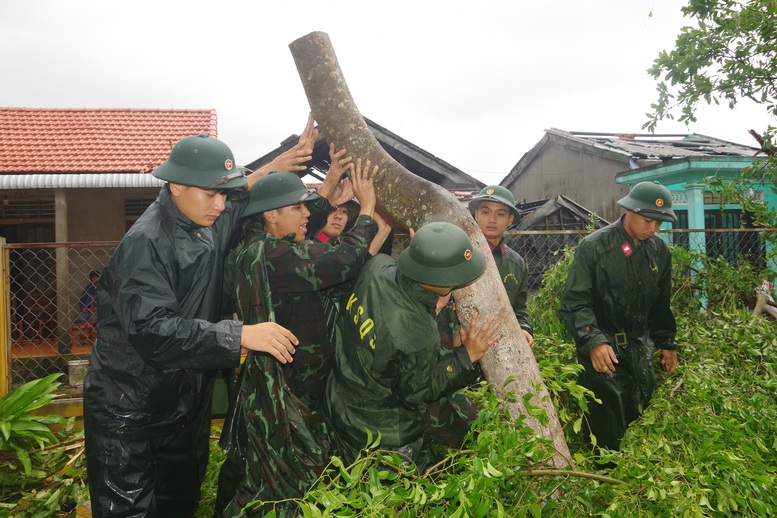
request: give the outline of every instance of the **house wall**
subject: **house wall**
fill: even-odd
[[[615,174],[628,169],[628,164],[621,161],[610,159],[581,150],[574,149],[549,141],[538,153],[509,188],[517,200],[532,200],[550,197],[557,194],[562,194],[609,221],[615,221],[623,213],[616,201],[628,193],[629,187],[615,183]]]
[[[124,229],[124,208],[122,200],[117,189],[70,189],[66,191],[68,208],[67,215],[67,242],[115,240],[119,238]]]
[[[158,194],[159,188],[84,188],[84,189],[65,189],[67,212],[67,243],[91,243],[107,241],[120,241],[134,218],[127,218],[125,201],[129,199],[147,199],[151,202]],[[68,259],[68,272],[57,275],[60,283],[57,289],[60,300],[65,302],[60,307],[69,308],[65,323],[77,318],[77,307],[78,299],[83,289],[88,283],[88,276],[91,269],[101,271],[113,251],[112,247],[74,246],[67,249]]]

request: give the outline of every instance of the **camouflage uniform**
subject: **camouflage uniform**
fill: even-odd
[[[328,333],[328,341],[333,344],[335,344],[337,332],[336,327],[336,323],[338,312],[338,303],[336,297],[327,296],[322,298],[324,317]],[[315,232],[315,237],[309,239],[314,239],[321,242],[327,243],[333,246],[337,246],[339,243],[339,237],[333,238],[331,239],[321,232]],[[310,231],[307,236],[310,236]]]
[[[225,294],[233,294],[239,315],[249,324],[273,320],[294,332],[300,342],[292,363],[283,365],[268,355],[250,353],[241,371],[237,400],[230,412],[223,445],[231,451],[220,476],[217,511],[227,504],[223,516],[238,516],[247,503],[257,500],[272,501],[301,496],[327,463],[330,447],[325,424],[316,412],[333,362],[334,345],[329,341],[323,311],[321,290],[334,287],[353,278],[365,261],[369,244],[378,228],[370,216],[361,216],[353,229],[343,234],[337,248],[325,243],[306,241],[296,243],[286,238],[279,239],[263,230],[261,224],[254,219],[245,225],[245,238],[228,257],[225,278]],[[281,514],[293,514],[295,506],[288,502],[273,508]],[[263,516],[273,506],[251,508],[249,515]],[[235,478],[243,480],[235,490]]]
[[[434,425],[427,413],[427,405],[444,404],[443,398],[466,386],[476,379],[480,371],[471,363],[464,347],[458,347],[447,353],[441,348],[440,325],[435,310],[437,296],[402,274],[391,257],[379,254],[367,263],[360,274],[350,295],[340,300],[340,324],[342,331],[342,346],[336,350],[336,367],[327,387],[324,412],[333,425],[338,447],[346,463],[352,461],[367,442],[366,427],[376,438],[379,431],[382,436],[380,447],[399,451],[417,463],[422,470],[432,462],[428,433]],[[445,431],[456,436],[460,443],[468,429],[465,425],[462,429]],[[437,415],[451,415],[440,410]]]
[[[656,380],[651,360],[655,349],[678,349],[675,342],[676,324],[670,305],[671,275],[671,256],[664,240],[655,235],[637,245],[627,234],[622,219],[586,237],[579,245],[562,295],[561,316],[577,345],[578,360],[585,368],[578,381],[582,385],[592,390],[603,403],[589,402],[589,425],[599,445],[617,451],[628,424],[637,418],[639,406],[645,407],[653,396]],[[610,343],[619,360],[613,376],[594,371],[589,353],[601,343]]]
[[[527,307],[528,287],[528,273],[525,261],[516,251],[506,245],[504,236],[498,246],[494,247],[489,243],[495,263],[500,274],[512,307],[521,328],[533,335],[533,327],[528,315]]]

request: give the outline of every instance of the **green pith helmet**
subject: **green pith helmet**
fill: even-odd
[[[467,234],[457,226],[446,222],[434,222],[421,227],[414,235],[408,247],[400,254],[397,265],[402,274],[415,281],[428,285],[440,287],[462,286],[478,278],[485,271],[486,261],[484,254],[473,246]]]
[[[513,213],[515,217],[514,222],[515,224],[520,217],[519,212],[515,204],[515,200],[511,191],[504,187],[497,185],[490,185],[485,187],[469,202],[468,207],[470,212],[474,218],[475,213],[482,202],[487,201],[498,203],[507,206]]]
[[[177,142],[171,151],[168,160],[164,162],[152,172],[154,176],[168,182],[197,187],[208,190],[224,190],[244,188],[247,183],[244,173],[245,169],[235,165],[233,153],[226,144],[213,137],[203,133],[183,138]]]
[[[250,191],[249,202],[243,214],[244,217],[279,208],[315,199],[320,196],[312,189],[307,189],[302,181],[294,172],[273,172],[261,178],[255,182]]]
[[[675,222],[677,218],[672,208],[671,192],[657,181],[645,181],[637,184],[632,188],[628,195],[618,201],[618,205],[629,211],[633,212],[645,217],[664,222]]]

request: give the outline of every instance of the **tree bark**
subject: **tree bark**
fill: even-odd
[[[377,212],[397,230],[415,229],[433,221],[447,221],[457,225],[466,231],[475,246],[485,253],[488,260],[485,274],[472,285],[453,291],[459,317],[464,326],[468,327],[473,311],[478,310],[479,325],[492,315],[500,325],[499,332],[501,337],[490,349],[481,361],[482,370],[492,388],[501,397],[509,391],[519,397],[515,400],[505,399],[506,409],[514,420],[520,414],[525,415],[527,424],[540,436],[552,440],[557,452],[550,463],[557,468],[571,466],[572,461],[558,417],[543,381],[535,358],[520,329],[485,238],[467,209],[447,190],[417,176],[404,168],[385,152],[370,131],[354,102],[327,34],[322,32],[313,32],[291,43],[290,47],[314,117],[327,141],[335,144],[336,149],[346,148],[350,156],[366,158],[381,168],[374,182],[378,200]],[[526,410],[522,398],[526,394],[533,394],[529,404],[543,409],[547,415],[547,423],[543,424]]]

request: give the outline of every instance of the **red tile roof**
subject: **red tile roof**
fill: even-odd
[[[172,145],[185,136],[201,133],[217,136],[217,119],[216,110],[129,109],[72,109],[0,108],[0,173],[53,173],[148,172],[167,159]]]

